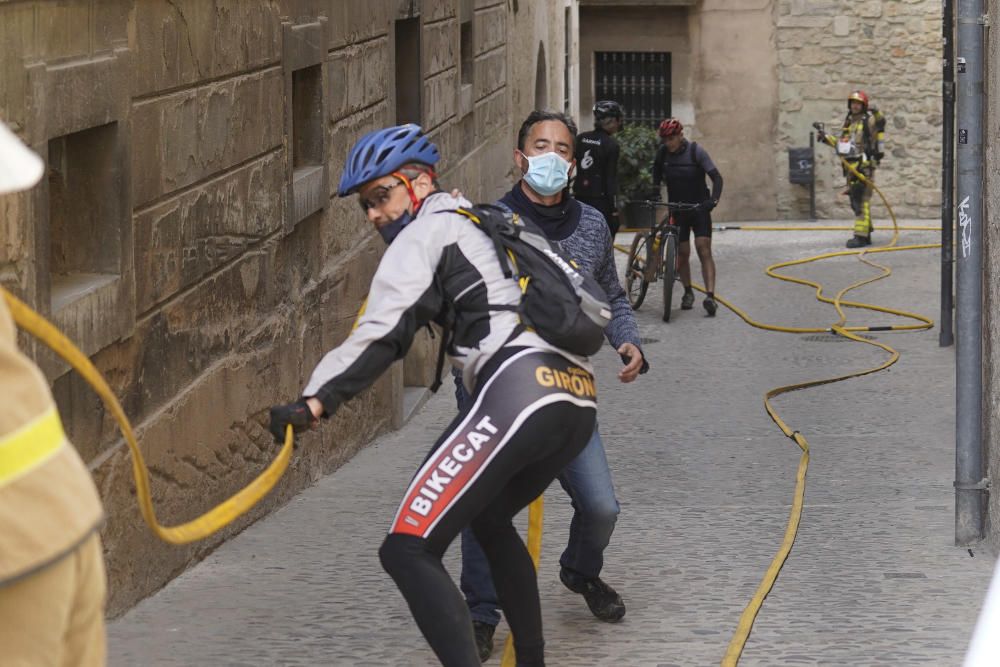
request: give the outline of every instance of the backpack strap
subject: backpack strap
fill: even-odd
[[[499,208],[486,205],[480,205],[467,209],[461,208],[450,211],[465,217],[487,234],[492,242],[505,278],[512,278],[513,274],[508,263],[502,242],[500,238],[501,226],[497,224],[494,217],[497,213],[493,210]],[[489,219],[491,224],[484,224],[483,218]],[[511,230],[516,232],[511,224]]]
[[[689,141],[690,155],[690,159],[693,165],[697,167],[702,173],[702,179],[706,175],[705,171],[698,160],[697,154],[698,144],[694,141]]]
[[[510,279],[514,277],[509,265],[500,236],[509,229],[509,233],[517,234],[516,228],[508,223],[501,208],[482,204],[471,209],[458,208],[449,211],[467,218],[489,236],[492,241],[505,277]],[[434,380],[430,388],[435,394],[441,385],[445,361],[448,351],[454,343],[454,308],[449,304],[445,322],[442,326],[442,334],[437,356]],[[506,311],[519,312],[519,306],[487,304],[483,311]],[[519,323],[503,345],[505,345],[526,329],[524,323]],[[497,223],[495,218],[498,214],[504,216],[503,224]],[[490,216],[490,224],[483,224],[483,218]]]

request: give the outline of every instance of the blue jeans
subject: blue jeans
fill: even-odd
[[[603,552],[610,540],[620,508],[616,498],[602,440],[596,425],[592,437],[584,449],[557,478],[571,499],[574,510],[567,546],[560,558],[561,566],[584,578],[598,577],[603,565]],[[460,586],[474,620],[496,626],[500,621],[499,604],[486,558],[470,528],[466,527],[461,533],[462,567]],[[460,408],[471,399],[464,390],[460,378],[456,376],[456,397]]]

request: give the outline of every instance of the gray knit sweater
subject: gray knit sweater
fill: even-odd
[[[580,202],[582,209],[581,218],[575,231],[567,238],[557,242],[563,251],[580,265],[584,271],[593,276],[606,293],[612,310],[612,318],[605,332],[607,339],[615,349],[627,342],[632,343],[641,349],[641,345],[637,322],[624,290],[619,281],[614,260],[611,234],[603,215],[596,208]],[[496,202],[500,207],[510,210],[503,202]]]

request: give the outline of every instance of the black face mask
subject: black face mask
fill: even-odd
[[[385,241],[387,245],[391,243],[402,230],[406,226],[413,220],[413,216],[407,209],[399,217],[388,224],[381,227],[377,230]]]

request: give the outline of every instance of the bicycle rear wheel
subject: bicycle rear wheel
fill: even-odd
[[[663,281],[663,321],[669,322],[671,314],[673,289],[676,278],[676,258],[677,244],[675,234],[665,234],[664,243],[665,245],[662,271]]]
[[[649,283],[645,279],[645,274],[647,258],[648,236],[643,233],[637,233],[632,243],[625,269],[625,287],[628,299],[633,310],[637,310],[641,305],[646,295]]]

